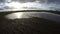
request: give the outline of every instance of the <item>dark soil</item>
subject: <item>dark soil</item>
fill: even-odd
[[[26,19],[17,19],[11,20],[3,18],[5,17],[3,16],[9,13],[0,13],[0,34],[60,34],[60,23],[59,23],[49,20],[41,18],[34,17]]]

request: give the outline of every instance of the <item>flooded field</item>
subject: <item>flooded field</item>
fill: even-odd
[[[0,15],[0,33],[3,34],[45,34],[43,33],[50,34],[54,34],[58,33],[56,34],[60,33],[60,20],[59,22],[60,18],[60,15],[46,12],[12,12],[14,13],[10,12],[12,13],[7,12],[3,13],[5,12],[1,12]]]

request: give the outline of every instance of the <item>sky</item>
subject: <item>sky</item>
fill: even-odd
[[[32,9],[45,10],[60,10],[60,0],[0,0],[0,10],[11,9],[19,9],[23,8]]]

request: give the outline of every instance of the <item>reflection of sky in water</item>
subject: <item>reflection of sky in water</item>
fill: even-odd
[[[43,10],[60,10],[60,7],[59,2],[60,0],[17,0],[18,1],[14,0],[10,1],[12,0],[4,0],[2,1],[0,0],[1,4],[0,2],[0,10],[7,9],[30,9]],[[24,2],[26,3],[21,3]],[[3,3],[3,1],[4,1],[4,2]],[[31,3],[31,1],[32,1],[32,2]]]

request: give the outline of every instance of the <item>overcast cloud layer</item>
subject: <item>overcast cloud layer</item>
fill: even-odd
[[[25,8],[32,9],[45,10],[60,10],[60,0],[0,0],[0,10],[9,9],[13,9],[11,8],[15,9],[14,8],[7,5],[10,3],[15,2],[20,2],[22,6],[19,8]],[[17,3],[15,3],[15,4],[16,4]]]

